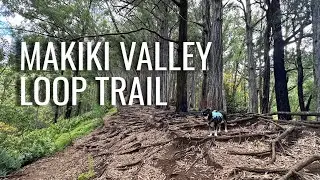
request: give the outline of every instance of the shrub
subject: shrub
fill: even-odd
[[[5,174],[21,167],[21,165],[25,165],[35,160],[40,158],[54,153],[63,149],[70,144],[76,139],[83,136],[88,134],[98,127],[102,125],[103,121],[101,117],[106,114],[107,110],[109,115],[116,112],[115,108],[108,109],[103,106],[100,110],[98,107],[89,112],[84,114],[80,116],[69,119],[60,119],[56,124],[52,124],[46,128],[33,130],[34,131],[24,131],[21,135],[15,134],[9,134],[1,135],[0,138],[4,140],[0,142],[0,147],[4,147],[6,149],[0,149],[0,162],[3,164],[0,164],[0,173]]]
[[[4,176],[5,175],[9,172],[13,171],[17,169],[21,166],[20,162],[18,158],[14,157],[14,155],[10,154],[4,149],[0,147],[0,176]]]

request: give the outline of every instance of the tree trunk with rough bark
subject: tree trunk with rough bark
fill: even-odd
[[[164,3],[166,2],[161,2],[161,11],[162,15],[160,29],[160,35],[163,37],[168,39],[169,37],[169,30],[168,17],[167,19],[168,13],[168,6]],[[168,78],[169,72],[167,71],[160,71],[157,73],[159,73],[161,80],[161,96],[162,102],[168,102],[169,99],[168,94]],[[161,51],[160,52],[160,63],[161,67],[168,67],[169,51],[169,43],[167,40],[161,39],[160,40],[159,39]],[[167,108],[167,106],[162,107],[165,108]]]
[[[312,0],[312,15],[313,23],[312,21],[313,27],[313,38],[314,58],[314,65],[315,83],[317,107],[317,112],[320,112],[320,1],[316,0]],[[318,117],[318,121],[320,121],[320,117]]]
[[[264,63],[263,80],[263,88],[262,109],[262,113],[267,113],[269,112],[270,90],[270,58],[269,54],[270,48],[270,44],[271,26],[269,25],[267,25],[264,35]]]
[[[247,52],[248,68],[248,72],[249,78],[248,76],[249,94],[249,106],[248,111],[252,113],[257,113],[258,111],[258,98],[256,80],[256,65],[253,53],[253,45],[254,47],[253,40],[253,30],[251,14],[251,4],[250,0],[246,0],[246,13],[245,17],[246,21],[246,36]]]
[[[179,5],[179,30],[178,51],[178,67],[183,67],[183,42],[187,42],[187,33],[188,25],[187,27],[188,15],[188,1],[186,0],[180,0]],[[186,112],[188,111],[187,92],[187,71],[182,70],[177,72],[177,76],[176,99],[176,112]]]
[[[277,106],[277,111],[281,111],[290,112],[290,107],[288,95],[287,78],[287,74],[285,69],[284,58],[284,46],[285,46],[282,33],[281,12],[280,4],[280,0],[272,0],[271,5],[271,12],[272,16],[271,20],[273,33],[274,45],[274,55],[273,53],[274,67],[275,89],[276,98]],[[278,119],[287,119],[287,120],[291,119],[291,115],[282,115],[278,117],[280,118]]]
[[[271,28],[271,19],[270,4],[270,0],[266,0],[267,7],[266,12],[266,28],[264,34],[264,63],[263,82],[263,89],[262,94],[263,92],[262,105],[262,113],[269,113],[270,89],[270,58],[269,54],[270,50],[270,46]]]
[[[202,48],[204,49],[206,45],[209,40],[210,28],[211,21],[210,20],[210,1],[208,0],[202,0],[202,11],[203,15],[202,20],[204,25],[202,33]],[[207,71],[203,71],[203,76],[202,87],[201,96],[200,109],[206,109],[207,107],[207,103],[208,85],[208,75]],[[210,56],[210,51],[208,56],[209,58]],[[207,67],[208,65],[208,60],[207,62]]]
[[[302,40],[303,32],[302,30],[299,34],[300,36],[296,44],[296,61],[298,73],[297,81],[298,95],[298,99],[299,103],[300,111],[308,111],[306,108],[304,98],[303,86],[304,78],[304,74],[302,60],[302,53],[300,48]],[[303,120],[305,120],[308,118],[305,116],[301,116],[302,121]]]
[[[208,59],[209,63],[208,84],[208,97],[207,99],[208,105],[211,109],[222,110],[223,110],[223,92],[222,94],[223,88],[223,64],[222,47],[223,49],[222,40],[222,0],[213,0],[212,3],[212,22],[213,22],[211,30],[211,43],[212,41],[211,57],[212,58]]]

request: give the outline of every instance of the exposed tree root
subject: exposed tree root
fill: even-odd
[[[276,143],[277,143],[281,140],[283,139],[295,130],[295,127],[291,127],[289,128],[279,136],[271,142],[271,148],[272,156],[270,162],[269,160],[269,164],[271,164],[275,162],[276,158]]]
[[[254,117],[248,117],[240,119],[236,119],[234,120],[228,121],[229,124],[238,123],[242,123],[248,121],[257,120],[257,118],[253,116]]]
[[[314,155],[302,161],[297,164],[291,169],[286,173],[288,174],[286,174],[279,179],[281,180],[286,180],[293,176],[296,173],[315,161],[319,161],[320,159],[320,155]]]
[[[252,172],[256,173],[260,173],[264,174],[265,173],[269,173],[284,174],[288,172],[288,169],[284,169],[278,168],[274,169],[264,168],[246,167],[237,167],[234,169],[238,170]]]
[[[284,130],[285,128],[280,125],[275,121],[268,119],[263,118],[259,118],[259,120],[260,120],[273,124],[279,128],[279,129]]]
[[[131,167],[139,164],[142,162],[142,159],[138,159],[129,163],[120,165],[116,167],[118,170],[126,170]]]
[[[240,134],[236,135],[228,136],[208,137],[204,137],[206,138],[200,137],[185,137],[191,140],[196,141],[200,143],[201,143],[205,142],[209,140],[222,141],[227,141],[231,139],[242,138],[256,138],[269,137],[268,135],[274,134],[278,132],[279,131],[265,131],[267,132],[251,133]]]
[[[229,154],[234,155],[242,155],[255,156],[259,157],[264,156],[271,154],[271,150],[267,150],[255,152],[244,152],[229,150],[231,151],[228,151]]]
[[[172,140],[168,140],[170,141],[160,142],[144,146],[142,146],[141,147],[141,143],[139,143],[140,145],[136,144],[138,145],[134,145],[134,147],[132,146],[129,148],[117,154],[123,155],[124,154],[128,154],[139,151],[143,149],[145,149],[151,147],[159,146],[168,144],[168,143],[172,142]]]

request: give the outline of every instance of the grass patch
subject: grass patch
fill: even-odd
[[[94,166],[94,162],[93,157],[89,155],[88,158],[88,168],[89,170],[87,172],[83,173],[78,176],[78,180],[88,180],[94,177],[95,175]]]

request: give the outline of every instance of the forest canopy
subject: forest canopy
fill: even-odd
[[[95,82],[94,77],[121,77],[125,79],[126,86],[124,95],[127,101],[134,77],[141,78],[141,93],[146,103],[147,85],[147,77],[152,77],[152,84],[156,83],[156,77],[160,77],[161,101],[174,105],[177,112],[208,108],[236,112],[270,113],[272,111],[286,112],[297,111],[319,111],[318,81],[317,24],[318,20],[317,11],[318,6],[317,1],[285,0],[262,1],[258,0],[206,1],[171,0],[151,1],[119,1],[115,0],[105,1],[81,0],[73,2],[25,1],[17,3],[13,0],[3,0],[2,5],[2,17],[9,19],[20,19],[20,23],[2,25],[7,35],[2,38],[7,43],[2,45],[3,65],[7,68],[11,66],[13,71],[15,62],[21,62],[21,69],[54,70],[49,72],[25,71],[17,73],[27,73],[27,76],[66,77],[83,77],[91,82]],[[62,97],[64,88],[62,84],[57,96]],[[71,97],[66,109],[73,109]],[[291,119],[290,115],[280,115],[280,119]],[[153,92],[152,105],[158,96]],[[105,85],[110,88],[110,82]]]

